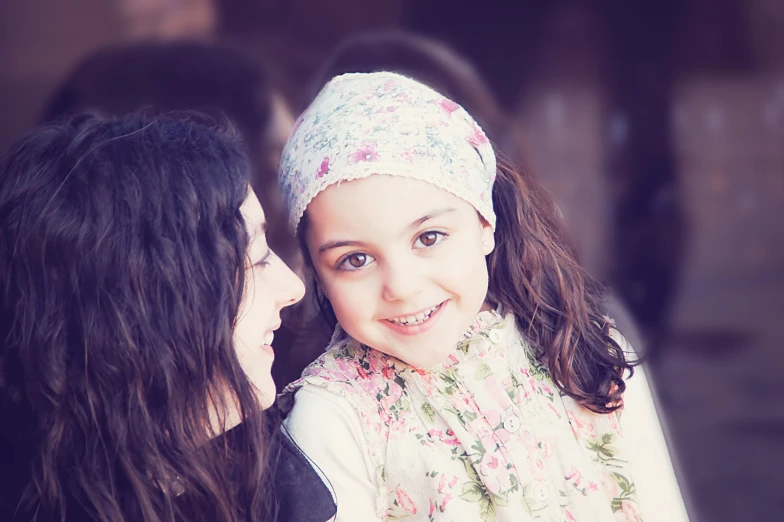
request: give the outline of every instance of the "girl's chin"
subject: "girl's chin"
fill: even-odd
[[[454,349],[455,343],[442,349],[438,349],[432,352],[428,353],[426,357],[423,357],[420,350],[408,348],[399,350],[392,348],[388,351],[380,350],[384,353],[400,360],[413,368],[420,370],[425,370],[438,364],[443,363],[447,359]],[[412,355],[410,352],[414,352]]]

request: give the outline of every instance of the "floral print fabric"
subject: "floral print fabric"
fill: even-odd
[[[300,380],[286,388],[284,395],[304,386],[321,386],[344,397],[359,415],[376,476],[378,515],[391,520],[574,521],[641,521],[634,483],[623,455],[622,437],[617,413],[600,415],[587,411],[557,389],[544,366],[536,360],[510,315],[503,317],[496,312],[481,312],[464,340],[445,362],[427,370],[415,369],[394,358],[368,348],[345,335],[337,335],[327,352],[307,369]]]
[[[462,107],[422,84],[394,72],[344,74],[331,80],[297,121],[283,151],[280,168],[280,186],[290,219],[290,225],[294,231],[309,202],[320,192],[332,184],[382,174],[404,176],[428,182],[467,201],[494,227],[495,223],[492,201],[492,187],[496,174],[496,159],[491,145],[481,128]]]

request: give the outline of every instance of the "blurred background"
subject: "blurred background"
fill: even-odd
[[[147,104],[171,108],[214,108],[230,115],[245,134],[259,171],[253,183],[273,221],[281,210],[272,190],[280,148],[295,118],[324,81],[336,73],[377,68],[400,70],[434,85],[468,108],[504,153],[528,164],[557,201],[586,267],[614,290],[616,314],[637,331],[631,336],[651,353],[649,367],[694,521],[780,520],[784,515],[784,329],[784,10],[783,0],[538,1],[384,0],[8,0],[0,3],[0,147],[1,151],[39,122],[88,105],[116,112]],[[310,355],[295,350],[275,363],[300,368]],[[283,236],[274,239],[286,259],[296,265],[296,252]],[[279,381],[291,377],[278,367]]]

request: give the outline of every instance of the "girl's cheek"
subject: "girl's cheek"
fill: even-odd
[[[447,278],[463,278],[475,272],[479,264],[485,265],[485,260],[484,256],[481,252],[473,253],[471,245],[464,241],[462,242],[455,241],[440,252],[437,257],[433,259],[434,263],[432,268],[435,273]]]

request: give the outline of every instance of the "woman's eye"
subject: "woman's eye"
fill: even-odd
[[[269,266],[271,263],[271,258],[276,255],[272,251],[268,251],[264,256],[255,263],[253,263],[252,267],[258,267],[263,268]]]
[[[444,233],[435,231],[429,231],[422,234],[417,238],[417,242],[422,244],[423,246],[428,247],[433,246],[441,241],[445,235]]]
[[[367,254],[359,253],[355,253],[347,256],[339,263],[339,268],[346,270],[354,270],[362,268],[370,263],[372,257]]]

